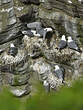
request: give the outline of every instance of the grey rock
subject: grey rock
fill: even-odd
[[[30,91],[30,87],[28,83],[27,85],[23,86],[19,88],[20,87],[15,88],[17,87],[13,88],[15,87],[12,88],[12,86],[10,90],[11,92],[11,93],[17,97],[21,97],[26,95],[29,94],[31,90]]]
[[[47,63],[45,62],[43,58],[40,58],[38,59],[34,62],[32,63],[31,67],[33,71],[38,73],[38,76],[40,81],[45,81],[43,80],[47,79],[48,75],[51,71],[51,66]]]
[[[55,90],[59,88],[59,87],[63,85],[62,81],[69,85],[72,80],[72,79],[76,79],[83,74],[83,53],[78,53],[78,52],[68,48],[69,47],[62,49],[61,53],[60,51],[56,49],[59,45],[60,39],[62,35],[68,36],[71,35],[74,40],[78,41],[79,44],[81,43],[79,41],[80,37],[77,38],[76,36],[83,36],[83,20],[82,22],[83,14],[83,4],[78,2],[79,1],[72,1],[72,4],[68,3],[67,0],[40,0],[41,4],[42,5],[31,5],[34,8],[32,8],[28,11],[30,7],[30,5],[24,6],[20,4],[22,6],[17,8],[21,9],[20,10],[17,15],[17,10],[16,12],[17,16],[22,16],[18,19],[25,24],[22,26],[26,26],[26,23],[30,23],[28,28],[30,28],[30,24],[38,21],[45,27],[51,27],[55,33],[54,35],[50,37],[47,34],[47,38],[43,40],[42,38],[34,36],[35,37],[30,37],[28,34],[23,37],[22,45],[24,46],[24,48],[20,50],[18,48],[18,54],[17,54],[14,59],[12,56],[7,55],[7,52],[2,52],[0,56],[0,68],[2,64],[2,70],[5,69],[3,70],[5,71],[1,71],[2,80],[1,78],[1,83],[11,85],[12,90],[15,95],[18,96],[22,96],[28,93],[30,93],[30,85],[28,85],[29,79],[29,74],[34,74],[35,78],[40,80],[42,82],[46,81],[48,84],[46,85],[50,85],[50,89],[54,89]],[[9,32],[11,36],[10,36],[6,33],[0,33],[0,44],[5,43],[3,42],[7,42],[4,46],[0,45],[0,49],[2,49],[2,47],[5,47],[10,44],[8,44],[9,39],[14,40],[12,39],[17,37],[18,36],[13,37],[12,35],[16,35],[12,33],[19,30],[18,27],[20,26],[13,25],[15,26],[11,28],[14,30],[12,32],[10,31]],[[31,28],[35,29],[35,33],[37,31],[43,36],[42,32],[44,32],[44,28],[41,31],[41,25],[37,27],[39,28],[37,30],[36,27],[38,26],[32,27]],[[59,71],[56,75],[55,72],[55,65],[58,65],[63,68],[61,68],[62,73],[60,72]],[[0,22],[0,31],[2,31],[2,23]],[[12,65],[13,67],[13,72],[9,70],[10,66],[12,70]],[[7,31],[10,30],[10,26],[8,26]],[[0,16],[0,21],[3,21],[2,20],[2,16]],[[49,86],[46,86],[46,89],[49,90]],[[24,28],[20,30],[26,30],[26,28]],[[82,45],[79,45],[82,50]],[[26,14],[27,10],[29,13]],[[16,6],[18,6],[17,4],[16,2]],[[65,69],[65,73],[64,75],[64,71]],[[11,23],[12,22],[8,23],[11,24]],[[64,77],[63,79],[61,78]]]
[[[9,74],[9,76],[7,73],[7,75],[8,79],[7,77],[8,83],[12,86],[21,86],[27,84],[30,78],[30,74],[20,75],[13,75]]]
[[[41,22],[31,22],[33,23],[29,23],[28,22],[27,27],[31,29],[36,29],[37,30],[42,28],[42,26]]]
[[[57,78],[58,77],[55,77],[51,72],[48,76],[48,79],[47,79],[50,85],[50,88],[55,90],[62,85],[63,85],[62,82],[62,80]]]
[[[78,29],[78,28],[82,26],[83,24],[79,24],[81,23],[78,21],[82,21],[80,18],[78,19],[72,16],[74,15],[72,12],[71,7],[74,7],[72,6],[74,5],[70,6],[70,5],[66,3],[66,7],[65,4],[66,1],[63,2],[63,3],[60,1],[55,0],[53,1],[48,0],[48,3],[50,3],[50,5],[53,9],[54,6],[54,9],[48,10],[46,7],[47,3],[44,7],[43,5],[45,4],[41,5],[43,6],[39,8],[39,17],[41,18],[41,22],[45,25],[43,26],[51,26],[52,28],[57,30],[58,32],[59,30],[59,34],[62,35],[66,33],[69,33],[71,35],[76,36],[81,34],[82,30],[79,30],[81,31],[80,34]],[[78,9],[80,10],[79,7]],[[66,8],[68,9],[65,9]],[[59,10],[56,10],[57,9]],[[68,12],[65,12],[66,11]]]
[[[23,23],[27,23],[34,22],[36,18],[36,12],[34,8],[32,7],[31,6],[28,10],[28,13],[20,15],[19,20]],[[27,26],[27,25],[26,24],[26,26]]]
[[[40,44],[43,40],[40,38],[39,40],[38,37],[31,38],[27,36],[24,36],[23,40],[24,44],[29,56],[32,58],[36,58],[42,55],[41,50],[40,46],[41,48],[41,44]]]

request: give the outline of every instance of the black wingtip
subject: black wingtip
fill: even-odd
[[[77,51],[80,53],[82,53],[82,50],[80,49]]]
[[[0,49],[0,56],[5,50],[6,49],[1,50],[3,49]]]

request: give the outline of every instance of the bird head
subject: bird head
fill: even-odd
[[[27,31],[22,31],[22,34],[26,35],[27,33]]]
[[[36,30],[31,30],[31,32],[35,35],[36,34]]]
[[[11,42],[10,47],[15,47],[13,43],[12,44]]]
[[[48,32],[52,32],[53,31],[52,28],[47,28],[43,29],[46,30]]]
[[[71,36],[68,37],[68,42],[72,42],[73,41]]]
[[[31,30],[31,32],[32,32],[34,36],[40,37],[41,35],[38,33],[36,33],[36,30]]]
[[[55,70],[59,70],[61,68],[57,65],[55,65]]]
[[[43,83],[44,86],[48,86],[48,83],[45,79]]]
[[[62,40],[66,41],[65,35],[62,35],[61,41]]]

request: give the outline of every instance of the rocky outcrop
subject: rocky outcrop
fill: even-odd
[[[49,26],[55,29],[57,34],[57,30],[59,34],[59,35],[65,33],[65,34],[69,34],[75,36],[81,35],[81,33],[83,29],[82,17],[83,17],[81,13],[79,13],[83,10],[82,5],[78,5],[74,3],[70,4],[66,1],[57,0],[51,1],[52,0],[47,0],[47,4],[46,2],[40,6],[39,11],[39,17],[44,25],[47,26]],[[73,12],[73,10],[76,6],[75,12]],[[81,28],[80,33],[79,31],[79,27]],[[80,11],[80,12],[78,11],[79,9]],[[50,6],[50,10],[49,8]]]
[[[22,47],[22,49],[18,49],[18,54],[14,57],[10,55],[7,54],[7,52],[4,52],[1,56],[1,60],[0,58],[1,63],[0,67],[1,75],[3,78],[2,84],[3,83],[10,86],[10,88],[13,94],[15,94],[17,96],[22,96],[26,94],[29,94],[30,92],[30,86],[29,82],[30,76],[29,67],[28,69],[29,65],[29,61],[26,53]]]
[[[0,45],[1,45],[5,43],[15,39],[22,35],[21,32],[18,31],[20,30],[22,26],[19,22],[17,24],[17,21],[14,10],[14,5],[13,0],[0,0]]]
[[[78,2],[79,1],[72,0],[72,4],[70,4],[65,0],[40,0],[41,5],[28,5],[24,6],[18,3],[15,7],[16,14],[19,19],[20,17],[20,22],[24,23],[24,24],[16,26],[17,27],[13,29],[15,29],[19,30],[19,28],[25,30],[26,27],[24,29],[20,27],[22,26],[26,26],[26,23],[28,23],[34,21],[39,21],[42,23],[43,27],[50,27],[52,28],[54,32],[53,36],[50,37],[49,34],[45,39],[36,37],[36,36],[30,37],[32,36],[23,36],[22,34],[22,38],[17,41],[18,40],[12,41],[12,42],[16,43],[18,48],[18,54],[14,57],[8,54],[7,51],[11,42],[9,42],[9,39],[13,40],[13,38],[17,39],[16,38],[20,36],[16,36],[14,37],[8,36],[8,38],[4,32],[0,33],[4,38],[0,36],[1,39],[0,42],[1,45],[0,45],[0,49],[5,48],[2,53],[1,51],[0,60],[0,85],[5,85],[5,84],[9,85],[11,91],[14,95],[19,96],[19,97],[30,93],[31,86],[29,82],[29,81],[34,73],[34,77],[41,82],[47,81],[50,85],[50,89],[54,89],[55,90],[59,88],[61,86],[65,84],[70,84],[69,81],[71,82],[74,78],[75,79],[83,74],[83,53],[80,53],[67,47],[62,50],[61,52],[57,49],[60,39],[63,34],[66,35],[66,40],[69,35],[71,35],[73,39],[77,42],[81,50],[83,51],[83,46],[80,42],[80,37],[82,42],[82,40],[83,32],[82,34],[83,28],[83,19],[82,21],[83,16],[82,11],[83,13],[83,4]],[[55,65],[59,65],[59,66],[63,72],[63,77],[64,75],[63,81],[56,76],[55,72]],[[9,26],[7,31],[10,30],[10,31],[12,35],[12,28],[10,27]],[[6,42],[8,43],[3,44],[5,41]],[[18,44],[21,40],[21,45],[20,43]],[[19,35],[22,33],[18,34]]]
[[[42,3],[38,6],[33,5],[33,10],[36,10],[34,17],[35,21],[37,20],[41,21],[44,27],[52,27],[58,36],[60,36],[65,33],[66,35],[70,35],[74,36],[74,38],[77,36],[81,36],[83,35],[82,33],[83,27],[83,22],[82,20],[83,16],[82,12],[83,14],[83,4],[78,1],[72,0],[72,3],[70,3],[66,0],[62,1],[63,0],[52,0],[54,1],[48,0],[40,0],[40,3]],[[30,13],[30,10],[28,10],[28,5],[26,8],[26,11],[27,9]],[[27,18],[26,23],[28,20],[29,19],[27,15],[26,14]],[[82,36],[81,39],[80,39],[82,42]],[[19,11],[20,12],[23,10]]]
[[[31,38],[27,36],[24,36],[23,41],[27,52],[30,57],[31,58],[32,58],[31,62],[31,66],[30,67],[33,73],[38,75],[39,80],[42,82],[45,80],[47,80],[50,84],[52,89],[54,86],[54,89],[61,85],[62,85],[61,80],[59,79],[55,76],[54,75],[54,69],[55,65],[59,64],[61,68],[65,71],[63,75],[64,77],[64,82],[77,77],[80,76],[81,76],[82,70],[81,71],[82,67],[83,63],[82,64],[83,60],[82,55],[83,53],[76,52],[75,50],[72,50],[68,48],[63,49],[61,52],[55,48],[57,47],[59,42],[59,38],[54,36],[49,40],[51,41],[47,41],[50,39],[43,40],[42,38],[36,38],[38,37]]]
[[[60,0],[53,0],[55,1],[48,0],[48,1],[50,4],[52,8],[56,8],[63,11],[64,12],[70,15],[71,16],[81,18],[83,18],[83,13],[82,15],[83,11],[83,6],[82,8],[83,4],[81,4],[77,1],[72,0],[71,2],[73,3],[69,3],[68,0],[62,0],[64,1]]]

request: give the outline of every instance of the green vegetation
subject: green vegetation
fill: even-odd
[[[66,87],[62,88],[62,90],[55,93],[56,92],[46,93],[45,93],[41,85],[38,86],[38,90],[35,95],[32,96],[32,97],[25,100],[22,98],[19,99],[15,97],[5,89],[4,88],[3,92],[0,93],[0,110],[83,110],[83,97],[82,99],[83,95],[83,81],[78,81],[70,88]]]
[[[19,109],[20,107],[20,101],[14,97],[13,98],[12,94],[10,94],[5,88],[4,91],[0,93],[0,110],[21,110]]]

